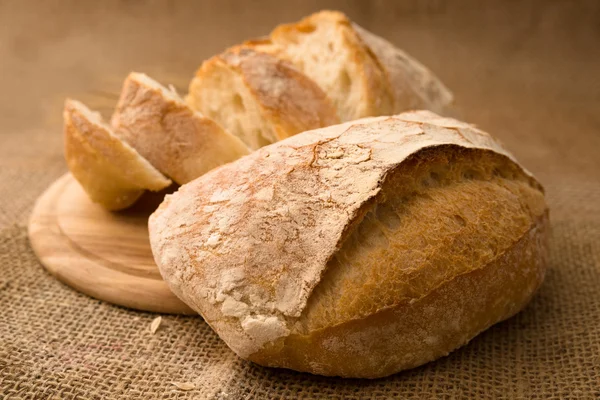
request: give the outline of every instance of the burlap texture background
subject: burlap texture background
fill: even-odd
[[[0,1],[0,255],[0,399],[151,399],[246,399],[471,398],[600,399],[600,3],[594,1],[514,2],[438,1],[370,2],[235,2],[224,0],[198,3],[143,1],[79,2]],[[26,239],[26,219],[37,196],[66,170],[61,149],[61,105],[66,94],[109,112],[121,81],[130,70],[142,71],[183,88],[200,60],[231,44],[266,32],[278,22],[293,20],[311,11],[326,7],[342,9],[364,26],[391,39],[433,68],[456,93],[457,113],[498,136],[545,185],[553,228],[548,276],[543,286],[526,311],[492,328],[452,355],[411,371],[375,381],[333,379],[259,367],[238,359],[199,317],[164,316],[159,332],[152,336],[147,329],[155,315],[119,308],[81,295],[53,279],[38,263]],[[185,393],[169,384],[173,381],[196,383],[197,389]]]

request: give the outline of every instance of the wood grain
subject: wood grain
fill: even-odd
[[[61,281],[75,289],[95,298],[119,305],[140,310],[176,314],[195,314],[192,310],[174,295],[163,280],[153,259],[148,236],[147,219],[165,194],[150,194],[144,197],[133,207],[123,212],[110,212],[91,202],[81,187],[70,174],[65,174],[48,188],[37,201],[29,222],[29,236],[32,247],[44,267]]]

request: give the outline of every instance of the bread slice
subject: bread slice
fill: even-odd
[[[187,102],[193,108],[214,119],[229,131],[240,138],[253,150],[261,147],[304,131],[338,123],[339,119],[333,106],[325,94],[318,85],[287,62],[250,46],[238,46],[229,49],[223,53],[208,60],[202,64],[190,84]]]
[[[449,91],[422,65],[391,44],[354,24],[342,13],[335,11],[322,11],[307,17],[296,23],[278,26],[270,35],[272,42],[280,47],[282,53],[307,75],[319,84],[334,102],[342,121],[349,121],[368,116],[388,115],[416,108],[432,108],[441,113],[452,98]]]
[[[179,184],[184,184],[223,164],[233,161],[249,153],[249,149],[236,137],[230,134],[214,121],[193,110],[174,92],[167,89],[146,75],[133,72],[125,80],[120,98],[112,118],[112,125],[116,133],[126,141],[159,170]]]
[[[64,127],[65,157],[70,171],[93,201],[110,210],[116,210],[123,209],[133,204],[142,194],[146,190],[158,191],[169,186],[172,182],[157,170],[133,148],[116,136],[108,125],[104,123],[99,113],[90,111],[86,106],[75,100],[67,99],[64,108]]]
[[[348,19],[344,14],[334,11],[321,11],[307,17],[296,23],[281,25],[274,29],[270,36],[273,43],[281,47],[286,56],[302,71],[320,85],[332,100],[336,107],[342,121],[348,121],[368,116],[389,115],[393,110],[393,100],[387,80],[376,59],[361,40]]]
[[[160,272],[174,293],[199,313],[238,355],[262,365],[288,368],[317,374],[369,378],[381,377],[434,360],[467,343],[480,332],[518,312],[527,304],[543,280],[546,267],[547,207],[541,185],[491,136],[466,123],[422,111],[356,121],[300,134],[264,148],[208,174],[168,197],[148,220],[152,250]]]

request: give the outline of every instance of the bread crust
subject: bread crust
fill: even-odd
[[[172,182],[164,176],[130,146],[115,135],[111,130],[102,120],[99,113],[94,113],[78,101],[66,99],[63,115],[64,119],[64,126],[65,158],[69,169],[93,201],[110,210],[117,210],[126,208],[133,204],[146,190],[159,191],[169,186]]]
[[[427,109],[440,114],[446,113],[453,100],[453,95],[449,90],[429,69],[402,50],[396,47],[388,41],[370,32],[356,24],[352,23],[353,28],[375,56],[386,76],[389,87],[392,93],[393,101],[393,114],[413,109]]]
[[[355,368],[340,366],[323,341],[307,359],[287,347],[298,341],[300,347],[306,349],[331,335],[343,335],[346,328],[327,327],[320,333],[303,324],[309,300],[326,275],[330,262],[363,218],[383,196],[386,183],[411,157],[428,149],[437,148],[441,151],[462,149],[478,153],[490,153],[510,168],[524,186],[537,193],[536,203],[527,214],[516,216],[521,226],[526,226],[530,214],[540,218],[545,208],[541,186],[489,135],[468,124],[438,116],[426,110],[389,117],[375,117],[307,132],[266,147],[234,163],[215,170],[169,197],[150,218],[149,224],[152,249],[159,269],[175,294],[200,313],[238,355],[266,365],[287,367],[322,374],[362,377],[382,376],[429,360],[462,344],[482,329],[507,317],[511,313],[497,312],[488,324],[475,323],[459,337],[440,341],[439,347],[419,348],[415,357],[400,360],[383,357],[387,350],[376,353],[387,366],[375,368],[362,351],[351,353],[363,359]],[[374,315],[372,321],[354,328],[367,331],[370,325],[378,322]],[[543,272],[544,263],[539,261],[534,277]],[[525,303],[515,297],[515,309],[520,309]],[[532,292],[538,283],[528,281]],[[400,307],[402,299],[389,308]],[[431,287],[422,297],[435,292]],[[346,329],[354,329],[351,321]],[[331,363],[322,363],[324,356]],[[368,315],[355,319],[372,318]]]
[[[464,345],[487,328],[516,314],[529,302],[543,281],[547,264],[546,245],[549,225],[548,212],[535,221],[534,226],[499,257],[483,267],[455,277],[414,302],[406,302],[379,311],[364,318],[350,320],[341,324],[313,331],[306,335],[292,334],[286,337],[283,342],[267,346],[261,351],[250,356],[250,360],[262,365],[281,367],[328,376],[355,377],[374,379],[387,376],[396,372],[416,367],[444,356]]]
[[[147,159],[159,170],[179,184],[184,184],[223,164],[233,161],[249,153],[249,149],[236,137],[223,130],[216,122],[191,109],[177,94],[168,90],[145,75],[133,72],[125,80],[122,92],[111,122],[115,132]]]
[[[318,85],[286,61],[264,51],[258,50],[259,46],[248,44],[232,47],[221,54],[206,61],[198,70],[195,77],[190,84],[189,94],[186,100],[191,107],[197,110],[203,110],[205,106],[202,101],[199,92],[203,90],[203,80],[211,80],[217,68],[227,68],[235,72],[242,80],[259,106],[262,118],[272,125],[274,136],[267,138],[272,142],[284,139],[303,131],[328,126],[340,122],[335,109],[326,95]]]

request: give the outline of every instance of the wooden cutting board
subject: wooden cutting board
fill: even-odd
[[[29,236],[32,247],[44,267],[61,281],[75,289],[95,298],[119,305],[145,311],[180,314],[195,314],[192,310],[174,295],[163,280],[153,259],[149,241],[147,224],[148,218],[162,200],[164,193],[144,195],[133,207],[121,212],[110,212],[92,202],[71,174],[66,174],[53,183],[38,199],[29,222]]]

